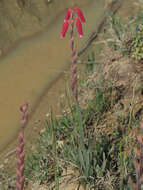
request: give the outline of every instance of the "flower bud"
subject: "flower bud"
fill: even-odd
[[[82,37],[83,36],[82,25],[79,19],[77,17],[76,22],[76,27],[80,37]]]
[[[81,20],[85,25],[85,19],[82,12],[79,8],[74,8],[76,11],[77,15]]]
[[[72,13],[72,9],[70,8],[68,8],[68,9],[65,16],[64,22],[65,22],[70,19],[71,13]]]
[[[65,35],[68,29],[69,23],[69,22],[70,21],[66,20],[63,25],[62,28],[61,37],[62,39]]]

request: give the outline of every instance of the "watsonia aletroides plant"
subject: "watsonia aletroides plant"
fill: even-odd
[[[72,92],[73,96],[77,102],[78,98],[77,80],[77,55],[76,50],[74,46],[74,23],[76,23],[76,27],[79,35],[81,37],[83,36],[82,25],[83,22],[85,25],[85,19],[83,15],[81,10],[78,8],[68,8],[68,9],[65,16],[64,23],[62,27],[61,38],[63,38],[66,34],[69,27],[70,25],[70,39],[71,57],[71,80]]]
[[[18,135],[19,142],[19,146],[16,147],[17,157],[17,170],[16,168],[17,179],[16,186],[17,190],[23,190],[24,186],[25,177],[24,176],[24,167],[25,169],[24,163],[24,159],[25,155],[24,150],[24,129],[26,124],[28,120],[29,114],[27,112],[28,107],[28,103],[23,104],[25,105],[20,106],[21,122],[21,129]]]
[[[143,183],[143,136],[141,134],[142,131],[143,133],[143,121],[140,126],[141,132],[139,131],[136,133],[136,136],[138,143],[139,146],[134,148],[134,151],[136,155],[136,157],[133,161],[134,167],[135,167],[136,175],[136,183],[133,182],[130,176],[129,181],[131,185],[133,190],[141,190],[141,187]]]

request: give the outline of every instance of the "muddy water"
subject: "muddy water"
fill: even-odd
[[[41,33],[41,34],[34,37],[29,40],[25,40],[22,42],[12,51],[5,57],[0,60],[0,90],[1,88],[0,97],[0,150],[1,152],[7,145],[13,141],[17,134],[19,127],[19,114],[18,109],[20,105],[26,101],[30,102],[30,111],[34,111],[34,107],[37,103],[47,87],[53,80],[69,66],[69,46],[68,35],[65,39],[60,39],[61,26],[63,23],[64,14],[60,14],[56,21],[48,26],[48,30]],[[86,18],[87,22],[83,29],[85,34],[83,38],[78,40],[78,47],[81,47],[93,30],[94,30],[97,23],[100,22],[101,15],[103,14],[104,0],[94,0],[87,6],[82,8],[83,11]],[[51,102],[54,97],[51,93]],[[29,129],[29,133],[30,131],[33,129]]]

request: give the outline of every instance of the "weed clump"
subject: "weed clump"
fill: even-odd
[[[35,180],[38,180],[41,184],[45,183],[49,185],[52,181],[56,181],[55,187],[59,185],[61,180],[63,177],[63,172],[70,168],[74,173],[74,180],[85,188],[94,189],[102,189],[106,187],[110,176],[112,179],[111,183],[107,186],[114,188],[119,186],[118,176],[119,176],[121,171],[119,167],[121,157],[119,158],[121,147],[120,143],[122,139],[122,135],[115,126],[114,128],[112,137],[110,134],[101,132],[105,130],[105,126],[102,126],[101,121],[105,116],[106,112],[110,110],[112,105],[111,104],[110,95],[111,97],[111,89],[106,86],[106,88],[97,88],[94,93],[94,97],[87,103],[86,107],[82,107],[75,103],[71,104],[72,100],[71,95],[67,100],[67,105],[70,113],[64,112],[58,119],[50,117],[50,119],[46,121],[46,125],[45,130],[41,136],[38,146],[33,153],[27,157],[27,166],[26,170],[27,178],[33,180],[33,174]],[[100,127],[95,125],[97,118],[100,125]]]
[[[142,60],[143,58],[143,26],[141,25],[139,25],[136,30],[136,36],[133,42],[133,56],[138,60]]]

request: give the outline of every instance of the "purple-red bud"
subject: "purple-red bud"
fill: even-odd
[[[20,146],[16,147],[16,150],[17,154],[21,154],[23,151],[24,147],[24,143],[22,142],[21,141]]]
[[[22,165],[21,165],[19,169],[22,176],[24,175],[24,168],[25,168],[24,164]]]
[[[18,168],[18,170],[23,163],[23,161],[17,158],[16,160]]]
[[[19,156],[20,159],[23,163],[24,161],[25,153],[23,151]]]
[[[23,141],[24,135],[23,137],[23,132],[20,131],[18,135],[19,139],[19,142],[22,143]]]

